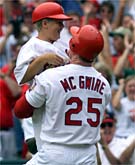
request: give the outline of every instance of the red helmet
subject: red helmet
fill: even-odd
[[[68,20],[72,19],[72,18],[65,15],[64,12],[63,8],[57,3],[53,2],[46,2],[41,4],[35,8],[32,14],[32,22],[34,23],[42,19],[47,18],[57,19],[64,20]]]
[[[104,45],[104,42],[102,34],[98,31],[98,29],[93,26],[89,25],[85,25],[80,28],[75,26],[72,26],[70,29],[71,35],[72,33],[72,37],[69,43],[70,48],[72,51],[73,52],[79,55],[85,59],[89,61],[93,60],[102,50]]]

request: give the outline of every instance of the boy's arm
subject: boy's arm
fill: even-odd
[[[39,74],[44,68],[45,65],[47,64],[51,64],[55,66],[56,66],[60,65],[64,63],[64,60],[62,58],[55,54],[47,53],[49,54],[42,55],[38,57],[33,61],[32,61],[28,67],[28,68],[20,84],[23,84],[33,79],[35,75]]]

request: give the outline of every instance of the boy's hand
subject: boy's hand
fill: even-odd
[[[44,55],[44,61],[45,59],[46,63],[51,64],[55,66],[63,65],[64,63],[64,59],[57,55],[53,53],[49,53]]]

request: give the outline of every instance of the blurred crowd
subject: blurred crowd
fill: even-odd
[[[71,35],[68,29],[73,25],[78,26],[82,26],[86,24],[90,24],[96,27],[102,32],[105,42],[103,50],[94,63],[93,66],[106,77],[110,84],[112,91],[112,99],[110,103],[106,108],[106,115],[101,126],[101,140],[99,143],[99,153],[102,164],[106,165],[113,162],[118,165],[119,159],[125,163],[130,162],[135,165],[135,1],[133,0],[51,0],[49,1],[60,3],[63,7],[66,14],[73,18],[73,19],[64,23],[65,26],[61,33],[61,37],[54,45],[59,48],[60,53],[64,54],[66,49],[68,49],[68,45]],[[27,160],[31,157],[24,139],[24,133],[22,125],[22,121],[16,118],[13,113],[13,108],[16,101],[29,87],[29,84],[25,84],[21,86],[18,86],[14,75],[14,70],[16,63],[16,59],[21,46],[25,44],[30,38],[37,35],[37,31],[32,23],[32,12],[37,5],[44,2],[48,1],[50,0],[0,0],[0,160],[5,159],[23,158]],[[129,157],[124,156],[129,154]],[[112,154],[114,159],[112,161]]]

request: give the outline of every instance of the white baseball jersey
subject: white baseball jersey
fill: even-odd
[[[43,142],[52,143],[71,145],[88,144],[95,144],[100,138],[100,126],[104,114],[105,106],[109,103],[111,96],[111,90],[109,84],[105,78],[98,72],[92,67],[86,67],[78,65],[72,64],[67,65],[55,68],[49,69],[43,72],[38,76],[36,76],[36,86],[31,90],[26,92],[26,99],[33,107],[37,108],[42,106],[46,101],[46,107],[44,110],[42,122],[41,131],[40,137]]]
[[[17,80],[17,81],[19,85],[21,81],[24,76],[29,65],[35,58],[43,54],[48,53],[54,53],[60,56],[65,59],[69,58],[67,57],[69,56],[60,55],[59,51],[54,45],[49,42],[41,40],[35,37],[32,37],[27,43],[23,45],[18,55],[18,56],[15,69],[14,70],[15,76]]]

